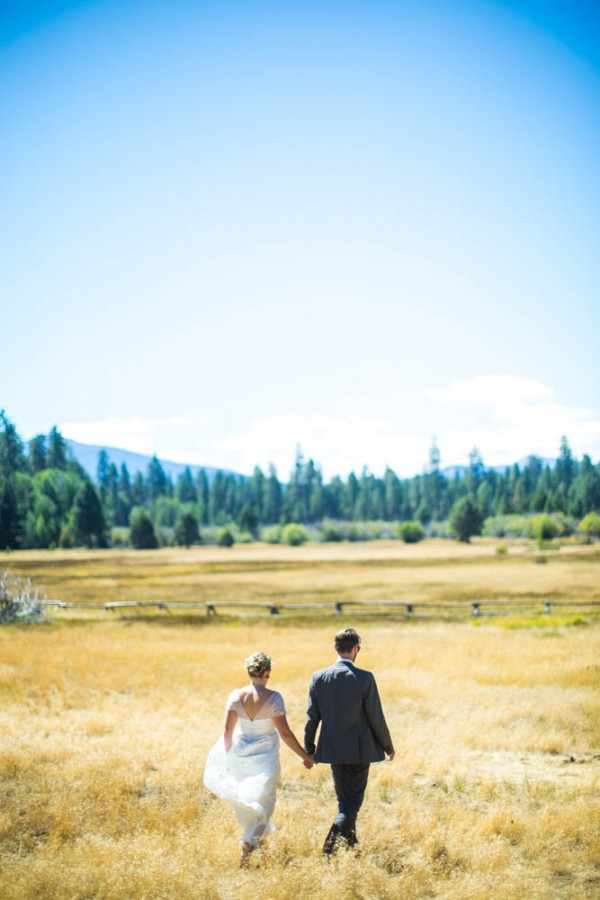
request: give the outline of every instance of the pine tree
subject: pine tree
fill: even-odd
[[[46,459],[46,464],[47,468],[63,470],[67,469],[68,459],[68,447],[67,443],[56,427],[53,427],[48,436]]]
[[[110,461],[109,456],[106,450],[102,449],[98,455],[98,460],[96,472],[96,479],[98,486],[100,500],[106,521],[112,522],[113,518],[113,511],[110,500]]]
[[[583,456],[579,470],[572,483],[569,493],[569,513],[581,519],[586,513],[595,511],[600,512],[600,466],[594,466],[587,454]]]
[[[259,517],[254,507],[247,503],[241,510],[239,516],[238,523],[241,530],[249,533],[254,536],[258,533]]]
[[[189,511],[183,511],[177,520],[174,531],[174,538],[177,545],[188,547],[198,542],[200,537],[198,523],[194,515]]]
[[[559,455],[554,469],[553,476],[555,495],[554,505],[563,512],[567,512],[568,506],[568,495],[573,481],[576,474],[576,467],[567,438],[563,435],[560,442],[560,448]]]
[[[442,520],[447,512],[447,507],[444,503],[444,492],[445,480],[440,470],[441,458],[439,449],[434,437],[430,451],[428,471],[425,476],[423,490],[424,497],[420,504],[426,503],[430,517],[437,520]]]
[[[143,506],[149,498],[149,491],[146,482],[142,473],[138,471],[135,473],[131,487],[131,500],[132,506]]]
[[[96,479],[101,488],[108,490],[109,485],[110,459],[108,453],[104,448],[99,453],[96,474]]]
[[[21,544],[24,522],[20,512],[14,478],[0,478],[0,550],[18,548]]]
[[[106,527],[105,520],[100,500],[91,482],[87,479],[83,484],[76,498],[73,511],[73,527],[76,542],[89,546],[105,546],[106,541],[105,536]]]
[[[248,483],[248,496],[245,501],[256,511],[260,522],[266,521],[263,507],[265,494],[265,487],[266,481],[265,476],[259,466],[255,466],[252,476]]]
[[[180,503],[195,503],[197,499],[196,489],[190,468],[186,466],[186,467],[177,480],[176,493],[176,497]]]
[[[117,493],[113,511],[113,521],[114,525],[122,527],[127,526],[132,506],[132,490],[129,472],[126,465],[123,463],[118,474],[117,483]]]
[[[451,511],[449,523],[451,533],[458,541],[469,543],[472,536],[481,533],[482,518],[481,513],[477,506],[470,496],[462,498],[456,502]]]
[[[196,487],[197,501],[200,505],[200,516],[202,524],[207,525],[210,521],[209,483],[205,469],[201,469],[198,473],[196,481]]]
[[[47,449],[46,448],[46,437],[42,433],[29,440],[29,463],[32,474],[39,472],[46,468]]]
[[[470,494],[474,497],[483,477],[484,469],[483,461],[479,450],[474,446],[469,455],[469,466],[466,477],[467,481],[467,487]]]
[[[157,548],[158,544],[153,524],[146,509],[142,507],[137,507],[132,510],[130,521],[130,541],[132,546],[136,549],[152,549]]]
[[[401,484],[399,479],[391,469],[387,466],[384,476],[385,494],[384,517],[387,521],[393,521],[400,518],[401,498]]]
[[[270,464],[269,469],[269,473],[264,483],[262,503],[263,521],[268,524],[274,524],[280,522],[282,511],[282,488],[278,478],[276,469],[274,465]]]
[[[153,456],[147,468],[147,482],[150,501],[155,501],[160,495],[168,495],[168,480],[161,463],[156,456]]]
[[[344,501],[344,484],[342,480],[339,476],[334,476],[328,485],[323,485],[323,512],[324,516],[334,519],[341,519],[343,514],[342,512]]]
[[[24,455],[22,442],[15,427],[2,410],[0,416],[0,549],[14,549],[20,546],[25,524],[25,510],[21,508],[18,496],[17,477],[26,469],[26,461]]]
[[[7,478],[12,476],[18,471],[23,471],[27,468],[22,441],[17,432],[15,427],[2,410],[0,413],[0,477]]]

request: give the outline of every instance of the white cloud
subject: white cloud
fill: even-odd
[[[475,427],[448,429],[440,435],[439,445],[444,459],[456,463],[466,463],[470,448],[477,447],[488,465],[508,465],[530,454],[546,457],[557,457],[561,436],[566,435],[576,457],[588,453],[594,458],[600,457],[600,413],[590,408],[569,407],[553,401],[554,390],[537,380],[508,375],[489,375],[452,383],[442,390],[429,392],[431,397],[444,404],[460,404],[479,410]]]
[[[153,441],[152,436],[153,426],[151,422],[135,415],[125,419],[111,418],[97,421],[85,422],[65,422],[60,425],[60,431],[68,438],[87,444],[97,444],[116,447],[150,455],[153,451]]]
[[[366,464],[373,473],[382,474],[387,464],[398,473],[409,475],[422,470],[427,458],[431,439],[415,434],[401,434],[390,420],[383,418],[355,417],[342,418],[321,416],[307,417],[290,415],[259,418],[253,421],[245,433],[226,438],[215,445],[221,456],[225,453],[230,467],[249,473],[257,463],[264,470],[271,461],[276,467],[280,478],[286,481],[293,465],[296,447],[300,445],[305,459],[311,458],[321,465],[326,479],[338,474],[345,476],[351,471],[359,473]]]
[[[554,390],[535,379],[522,377],[506,374],[477,376],[469,380],[453,382],[440,390],[431,390],[428,395],[433,399],[443,403],[464,403],[476,406],[493,407],[511,404],[548,400],[554,396]]]
[[[594,461],[600,459],[600,414],[594,409],[565,406],[553,401],[554,390],[536,380],[498,374],[455,383],[431,394],[444,405],[443,414],[431,412],[431,428],[421,422],[419,430],[404,430],[391,418],[362,416],[311,416],[289,415],[255,418],[242,433],[216,436],[205,419],[180,415],[153,419],[136,416],[88,422],[66,422],[59,427],[64,435],[82,442],[118,447],[183,463],[221,467],[250,475],[257,464],[265,471],[272,462],[276,467],[280,479],[287,482],[298,444],[304,456],[321,465],[326,480],[337,474],[345,477],[352,471],[358,474],[365,467],[380,476],[388,465],[401,477],[409,477],[425,470],[434,433],[444,466],[467,463],[470,450],[477,446],[486,465],[509,465],[530,454],[555,458],[562,435],[566,435],[577,458],[588,452]]]
[[[423,471],[428,461],[432,439],[430,435],[401,432],[389,419],[360,417],[344,418],[283,416],[256,419],[247,431],[214,443],[213,456],[221,465],[249,474],[257,464],[265,471],[270,462],[275,464],[280,478],[286,481],[292,468],[296,445],[300,445],[305,459],[312,458],[321,465],[326,480],[337,474],[346,477],[351,470],[359,474],[365,464],[376,475],[382,475],[388,464],[400,477],[409,477]],[[600,458],[600,418],[592,410],[574,409],[543,402],[503,408],[484,413],[479,422],[472,427],[445,429],[437,437],[443,466],[468,463],[468,455],[474,446],[478,448],[486,465],[509,465],[531,454],[553,458],[557,456],[562,435],[566,434],[576,457],[588,453],[595,459]]]
[[[131,416],[126,418],[109,418],[101,420],[85,422],[65,422],[60,425],[60,430],[66,437],[83,443],[109,446],[150,455],[156,453],[166,459],[172,459],[162,451],[160,434],[169,433],[172,428],[188,428],[200,422],[197,418],[174,416],[165,418],[147,419],[140,416]]]

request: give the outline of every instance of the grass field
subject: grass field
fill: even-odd
[[[49,597],[65,601],[102,602],[127,600],[158,601],[325,603],[356,600],[374,602],[389,599],[404,599],[417,603],[461,603],[468,609],[472,600],[600,601],[600,545],[565,545],[559,550],[538,552],[529,541],[516,541],[505,546],[508,553],[497,555],[498,541],[481,539],[468,545],[444,541],[430,541],[408,546],[394,541],[359,544],[307,545],[300,547],[239,545],[229,549],[210,547],[148,551],[29,551],[5,555],[4,567],[16,575],[32,576]]]
[[[600,896],[600,626],[592,612],[533,620],[523,617],[458,622],[321,614],[279,618],[182,616],[159,613],[143,616],[58,612],[47,624],[6,626],[0,629],[0,896],[9,900],[37,898],[336,898],[595,898]],[[539,565],[529,544],[510,545],[507,556],[496,556],[494,544],[482,542],[466,547],[440,543],[410,547],[394,543],[289,549],[278,547],[198,548],[190,551],[17,553],[5,556],[3,569],[30,576],[53,597],[65,600],[179,599],[314,602],[317,597],[427,601],[520,598],[600,599],[598,547],[564,547]],[[362,857],[344,855],[329,865],[320,858],[320,847],[336,808],[328,766],[305,771],[295,756],[282,747],[283,778],[275,814],[277,828],[265,853],[246,870],[238,869],[237,825],[228,808],[202,788],[203,760],[221,730],[225,697],[245,680],[241,661],[254,649],[264,649],[275,658],[272,685],[285,695],[291,726],[301,735],[310,671],[331,661],[333,631],[353,623],[364,636],[360,664],[375,671],[397,752],[395,761],[374,766],[359,823]]]

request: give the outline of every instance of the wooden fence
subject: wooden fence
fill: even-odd
[[[321,611],[339,615],[350,609],[357,614],[368,615],[399,612],[408,618],[456,615],[462,613],[474,617],[527,614],[548,614],[566,609],[592,610],[600,606],[600,601],[553,601],[548,598],[543,601],[517,600],[501,600],[473,601],[462,603],[416,603],[404,600],[358,601],[337,601],[329,603],[285,603],[257,602],[241,603],[217,602],[138,601],[133,600],[92,603],[64,601],[53,599],[39,601],[41,605],[59,610],[79,609],[86,610],[101,610],[108,612],[131,609],[155,609],[159,611],[180,610],[203,610],[208,617],[217,617],[220,610],[226,614],[237,611],[238,618],[253,610],[255,614],[265,613],[270,616],[277,616],[288,612]]]

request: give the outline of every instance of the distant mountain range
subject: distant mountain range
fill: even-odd
[[[124,463],[132,476],[139,472],[145,475],[152,456],[103,445],[90,445],[67,439],[67,443],[75,458],[95,481],[96,477],[99,453],[103,450],[107,452],[110,462],[115,464],[119,470]],[[188,467],[195,478],[200,470],[204,470],[210,482],[218,472],[235,475],[238,479],[248,477],[232,470],[210,466],[203,466],[181,463],[158,458],[166,474],[175,481]],[[468,466],[456,465],[442,469],[442,473],[446,478],[451,479],[464,476],[468,470]],[[539,458],[542,466],[554,467],[556,459],[546,458]],[[508,466],[497,466],[489,467],[485,466],[486,470],[490,468],[502,474]],[[525,457],[517,462],[520,468],[527,464],[529,457]]]
[[[94,480],[96,480],[99,453],[103,450],[107,452],[110,463],[115,464],[118,469],[124,464],[132,477],[138,472],[145,475],[152,457],[147,455],[109,446],[85,444],[70,439],[66,439],[68,445],[75,458]],[[204,470],[211,481],[218,471],[227,474],[232,474],[242,478],[240,474],[227,469],[220,469],[216,467],[194,465],[159,459],[165,473],[175,481],[188,467],[195,479],[200,470]]]

